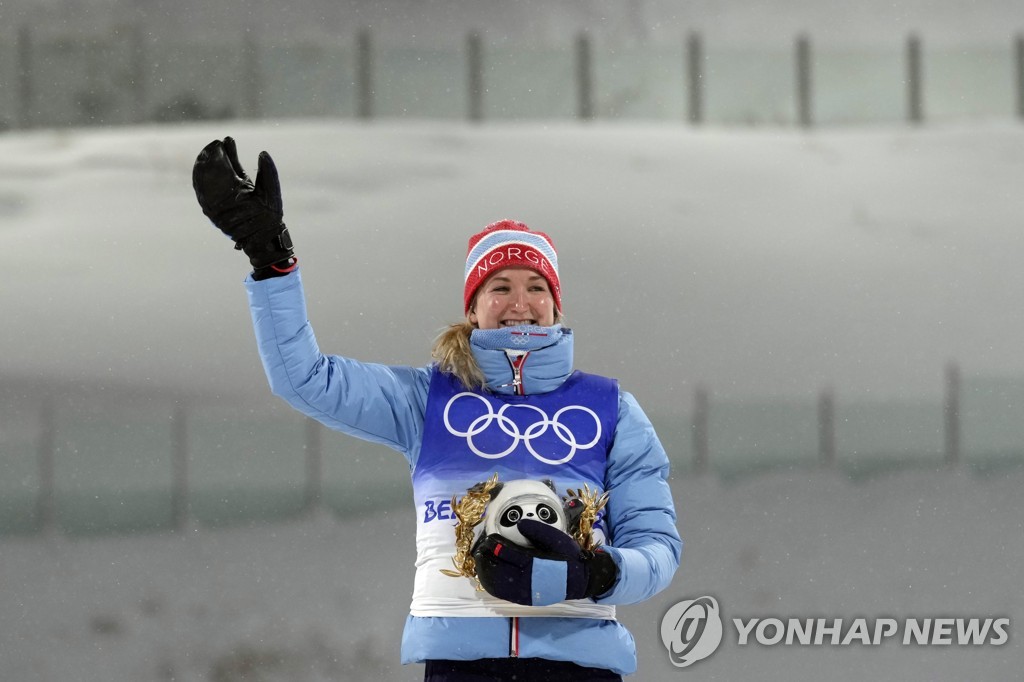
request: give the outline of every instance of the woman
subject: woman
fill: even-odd
[[[255,183],[241,169],[233,139],[212,141],[196,159],[192,181],[203,212],[249,256],[253,271],[246,281],[259,350],[272,390],[298,410],[331,428],[399,450],[410,464],[417,511],[417,567],[412,602],[402,641],[402,663],[426,662],[426,680],[612,680],[636,670],[635,645],[629,632],[615,619],[615,605],[642,602],[668,585],[678,565],[682,544],[675,527],[675,512],[667,483],[668,460],[646,416],[630,394],[620,390],[614,380],[572,370],[573,332],[559,324],[562,307],[557,254],[549,237],[510,220],[496,223],[470,238],[465,273],[464,322],[450,327],[438,338],[430,366],[417,368],[372,364],[321,354],[307,318],[301,276],[285,224],[277,171],[268,154],[261,153]],[[475,542],[472,554],[481,589],[468,579],[449,575],[457,549],[451,500],[496,474],[499,481],[553,481],[555,489],[606,491],[608,503],[594,529],[597,551],[584,550],[568,533],[517,507],[505,533],[493,532]]]

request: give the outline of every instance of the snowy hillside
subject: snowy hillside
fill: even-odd
[[[435,332],[460,316],[461,269],[467,235],[500,217],[515,217],[554,236],[563,270],[565,311],[578,336],[577,365],[614,376],[655,411],[682,412],[700,381],[722,396],[808,396],[831,384],[841,396],[939,396],[944,364],[957,359],[968,374],[1024,375],[1024,318],[1014,313],[1024,282],[1020,261],[1024,130],[1012,124],[928,129],[891,128],[826,131],[688,129],[673,126],[573,125],[358,124],[328,121],[255,124],[237,122],[176,128],[40,132],[0,135],[0,228],[12,258],[0,306],[18,325],[0,334],[0,373],[265,396],[265,380],[255,355],[243,288],[246,263],[200,213],[190,187],[190,168],[196,152],[213,137],[233,134],[249,167],[261,149],[271,150],[281,171],[286,211],[307,285],[311,318],[325,350],[393,364],[424,364]]]

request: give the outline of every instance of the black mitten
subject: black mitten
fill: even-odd
[[[235,242],[236,249],[244,250],[256,272],[290,260],[294,254],[291,240],[283,220],[283,207],[278,172],[270,155],[265,151],[260,153],[255,183],[248,177],[238,160],[235,142],[230,136],[222,140],[213,140],[198,155],[193,168],[193,186],[199,203],[205,215],[225,234]]]
[[[517,528],[534,546],[530,548],[522,547],[497,534],[488,535],[479,542],[473,552],[477,576],[485,590],[493,596],[519,604],[540,606],[553,604],[568,599],[595,598],[610,590],[618,576],[618,569],[609,555],[602,551],[584,551],[571,536],[548,524],[528,519],[518,521]]]

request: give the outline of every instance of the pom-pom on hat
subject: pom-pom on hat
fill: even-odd
[[[486,279],[499,270],[511,267],[527,268],[535,271],[546,279],[552,292],[556,310],[561,311],[561,301],[558,271],[557,254],[551,239],[544,233],[530,230],[525,224],[511,220],[503,220],[487,226],[484,230],[470,238],[465,269],[464,312],[468,313],[477,290]]]

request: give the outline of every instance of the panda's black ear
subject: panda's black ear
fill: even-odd
[[[557,494],[557,492],[554,481],[551,479],[543,479],[541,482],[551,489],[555,493]]]

